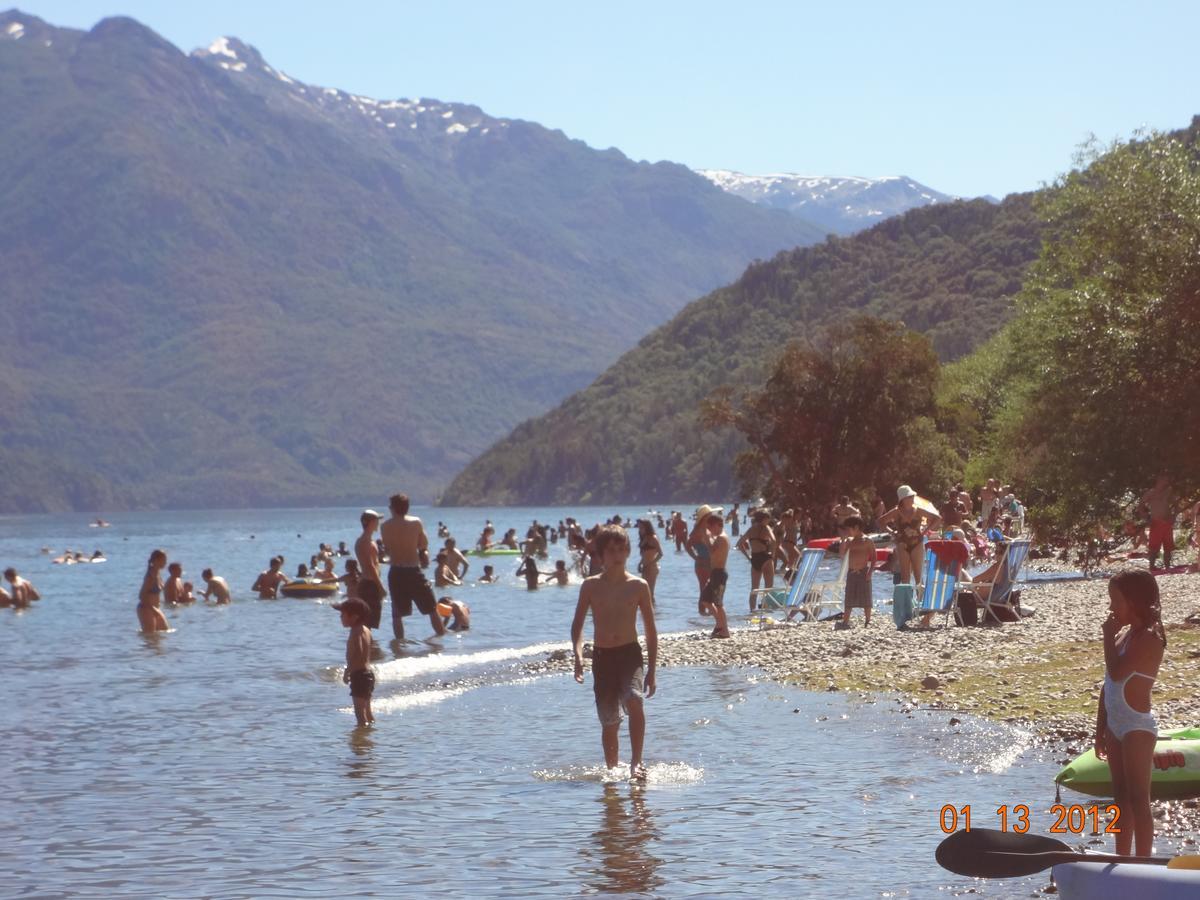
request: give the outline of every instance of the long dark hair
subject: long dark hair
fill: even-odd
[[[1116,587],[1130,604],[1143,626],[1159,637],[1165,649],[1167,641],[1162,621],[1160,593],[1156,579],[1150,572],[1140,569],[1134,569],[1121,572],[1113,576],[1110,583]]]

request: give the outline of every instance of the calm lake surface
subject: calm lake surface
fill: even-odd
[[[951,728],[948,714],[908,710],[894,699],[813,694],[765,681],[753,670],[667,669],[659,675],[659,694],[647,704],[649,784],[636,787],[603,770],[591,689],[563,675],[529,677],[521,666],[566,643],[578,585],[527,592],[512,559],[490,559],[504,583],[452,590],[472,607],[472,631],[432,640],[427,620],[408,619],[409,644],[391,642],[388,609],[377,637],[375,729],[356,729],[341,671],[346,633],[326,602],[289,599],[259,601],[248,588],[271,555],[283,553],[290,573],[323,542],[353,545],[358,509],[111,514],[112,528],[89,528],[87,515],[0,518],[0,564],[15,566],[45,598],[28,611],[0,610],[0,661],[10,683],[0,720],[8,760],[0,772],[0,811],[7,830],[0,849],[5,895],[190,897],[553,896],[605,893],[653,896],[912,897],[956,895],[1033,896],[1047,878],[977,883],[943,873],[932,860],[943,805],[973,805],[973,825],[996,827],[996,806],[1027,803],[1044,832],[1057,768],[1020,730],[973,720]],[[136,629],[136,594],[149,552],[161,546],[197,585],[206,566],[227,578],[234,604],[167,610],[172,632],[146,637]],[[644,509],[418,509],[434,542],[439,518],[468,546],[489,517],[500,531],[575,515],[586,525],[616,512],[636,518]],[[659,627],[664,634],[712,627],[695,617],[695,582],[689,559],[668,548],[658,589]],[[731,566],[726,608],[744,617],[750,567],[738,556]],[[106,553],[106,564],[63,566],[50,561],[65,549]],[[552,545],[547,569],[565,554]],[[880,577],[879,596],[890,594],[890,579]],[[472,559],[472,583],[484,561]]]

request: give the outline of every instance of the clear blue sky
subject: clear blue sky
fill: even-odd
[[[671,160],[694,166],[744,171],[873,176],[903,173],[942,191],[971,195],[1031,189],[1069,168],[1074,148],[1092,132],[1104,139],[1126,136],[1140,126],[1167,129],[1184,126],[1200,108],[1195,65],[1200,6],[1195,0],[1134,2],[886,3],[812,3],[760,0],[732,2],[467,0],[304,2],[129,0],[25,0],[19,7],[56,25],[88,28],[105,15],[132,15],[187,52],[226,34],[256,46],[270,64],[303,81],[380,98],[423,96],[478,105],[491,115],[534,120],[600,148],[616,146],[634,159]]]

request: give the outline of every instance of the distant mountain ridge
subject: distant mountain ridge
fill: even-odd
[[[464,463],[516,423],[552,406],[694,297],[737,276],[749,261],[822,238],[822,229],[729,196],[680,164],[632,162],[616,149],[598,150],[534,123],[491,117],[475,106],[426,99],[383,101],[310,85],[271,66],[248,44],[226,37],[188,56],[132,18],[107,18],[88,31],[58,28],[12,9],[0,16],[0,324],[10,344],[0,363],[0,512],[72,509],[324,504],[372,500],[400,488],[427,499]]]
[[[828,229],[833,234],[848,235],[872,226],[885,219],[918,207],[961,199],[935,190],[904,176],[873,178],[837,176],[808,176],[795,174],[749,175],[727,170],[704,169],[696,171],[727,192],[760,205],[785,210]]]
[[[957,359],[993,335],[1013,313],[1013,297],[1040,248],[1041,231],[1031,194],[1013,194],[999,204],[978,200],[931,205],[891,218],[861,233],[790,251],[749,267],[740,279],[696,301],[646,337],[591,384],[544,415],[524,423],[461,471],[441,498],[446,506],[639,503],[676,504],[707,502],[737,495],[733,463],[745,440],[734,431],[707,431],[700,422],[700,404],[718,388],[744,389],[759,383],[787,341],[810,339],[845,316],[862,313],[898,320],[927,335],[943,360]]]

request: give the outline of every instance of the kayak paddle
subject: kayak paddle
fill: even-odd
[[[996,878],[1026,876],[1062,863],[1085,862],[1162,865],[1175,869],[1200,869],[1200,856],[1160,857],[1145,857],[1077,852],[1064,842],[1049,837],[988,829],[973,829],[969,831],[958,831],[943,840],[937,848],[935,857],[939,865],[956,874],[971,877]]]

